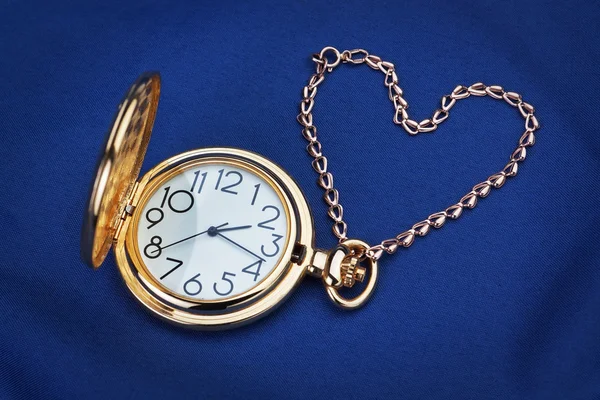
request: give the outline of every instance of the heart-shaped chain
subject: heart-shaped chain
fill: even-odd
[[[313,123],[312,111],[318,86],[323,82],[326,72],[330,72],[341,63],[366,64],[373,69],[380,71],[385,75],[384,83],[388,90],[389,99],[393,103],[395,111],[393,122],[401,126],[411,135],[435,131],[440,123],[447,119],[450,111],[457,101],[472,96],[487,96],[504,101],[517,109],[525,120],[525,130],[505,167],[499,172],[490,176],[484,181],[477,184],[455,204],[442,211],[432,214],[428,218],[413,225],[410,229],[367,249],[365,253],[366,257],[376,261],[385,253],[392,254],[400,247],[410,247],[417,236],[426,236],[431,227],[438,229],[443,226],[447,219],[456,219],[460,217],[464,209],[472,209],[477,205],[478,199],[488,196],[493,188],[499,188],[503,186],[507,178],[515,176],[518,171],[518,163],[526,159],[527,152],[526,148],[532,146],[535,142],[534,132],[539,129],[539,123],[534,114],[534,107],[523,101],[521,95],[515,92],[506,91],[500,86],[494,85],[488,86],[480,82],[467,86],[458,85],[449,95],[441,97],[441,108],[436,110],[431,118],[418,122],[409,118],[407,111],[408,103],[402,96],[403,92],[399,85],[394,65],[362,49],[346,50],[340,53],[335,47],[325,47],[320,53],[314,54],[312,58],[316,65],[316,71],[311,77],[303,90],[303,99],[300,105],[299,123],[303,126],[302,133],[308,142],[307,150],[313,158],[312,166],[319,175],[318,184],[325,190],[324,199],[329,207],[328,214],[333,220],[333,232],[342,244],[347,238],[347,225],[343,218],[343,209],[339,201],[339,193],[333,184],[333,176],[328,170],[327,158],[323,156],[321,143],[317,140],[317,130]]]

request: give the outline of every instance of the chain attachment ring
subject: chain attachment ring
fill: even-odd
[[[355,309],[364,305],[370,298],[375,288],[378,276],[378,268],[377,261],[366,256],[369,245],[362,241],[355,239],[347,239],[330,253],[327,275],[322,276],[328,295],[334,304],[341,308],[349,310]],[[369,278],[362,292],[356,296],[351,298],[346,298],[340,293],[340,289],[347,287],[352,287],[357,282],[363,282],[368,270]],[[335,274],[340,276],[335,279],[331,280],[331,275]]]

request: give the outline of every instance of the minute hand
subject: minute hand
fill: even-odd
[[[225,223],[213,228],[212,226],[208,229],[204,231],[198,233],[187,237],[172,243],[163,247],[160,247],[153,251],[151,252],[153,253],[157,253],[157,252],[183,242],[201,235],[208,233],[210,234],[212,229],[217,230],[221,227],[228,225],[228,223]]]
[[[219,232],[216,234],[229,242],[243,250],[257,258],[262,261],[265,262],[266,260],[256,254],[239,244],[235,242]]]

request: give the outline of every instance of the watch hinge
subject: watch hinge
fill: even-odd
[[[125,208],[125,212],[131,216],[135,208],[135,206],[133,203],[137,191],[139,187],[139,181],[136,181],[133,186],[131,190],[127,204]]]
[[[113,238],[113,241],[116,242],[118,237],[120,236],[123,225],[124,222],[127,214],[126,215],[125,209],[119,220],[115,234]]]
[[[132,203],[139,185],[139,182],[135,182],[131,191],[129,197],[128,201],[120,217],[115,234],[113,239],[115,242],[120,235],[124,222],[127,217],[132,215],[135,209],[135,207]]]
[[[121,218],[123,219],[128,215],[132,215],[135,209],[135,206],[128,204],[125,208],[124,212],[124,216]]]

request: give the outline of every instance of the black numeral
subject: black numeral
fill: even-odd
[[[262,212],[266,211],[267,209],[271,209],[275,210],[275,216],[262,222],[258,224],[259,227],[271,230],[275,230],[275,228],[271,226],[267,225],[268,224],[278,219],[280,215],[280,210],[276,207],[272,205],[268,205],[264,207],[263,206]]]
[[[201,282],[196,279],[200,276],[200,272],[198,274],[194,276],[187,281],[185,283],[183,287],[185,293],[191,296],[194,296],[199,294],[202,290],[202,286]]]
[[[161,280],[163,279],[176,270],[182,265],[183,265],[183,261],[167,257],[166,260],[169,261],[176,263],[177,265],[160,277],[160,281]]]
[[[219,176],[217,182],[215,186],[215,190],[218,190],[221,180],[223,175],[224,169],[222,169],[217,172],[219,172]]]
[[[260,183],[255,185],[255,190],[251,203],[251,205],[254,205],[261,185]]]
[[[254,275],[254,282],[256,282],[256,281],[260,275],[260,271],[262,264],[263,260],[259,260],[242,269],[242,272],[248,273],[249,274]],[[251,269],[255,266],[256,266],[256,270],[254,271]]]
[[[220,291],[217,288],[217,283],[213,283],[213,289],[215,293],[221,296],[225,296],[230,294],[233,291],[234,287],[233,281],[232,281],[226,277],[228,276],[235,277],[236,275],[232,273],[226,272],[224,272],[222,277],[222,281],[226,282],[225,286],[228,287],[228,290]]]
[[[165,192],[160,208],[164,208],[165,204],[168,204],[169,208],[174,212],[179,213],[184,213],[188,211],[193,207],[194,203],[194,199],[193,195],[189,192],[184,190],[180,190],[173,192],[169,197],[170,186],[164,188]],[[185,199],[188,199],[183,201],[188,204],[184,206],[175,204],[176,206],[173,205],[173,200],[177,194],[180,199],[182,194]]]
[[[168,202],[169,208],[173,211],[177,213],[184,213],[188,211],[193,207],[194,203],[194,199],[193,195],[189,192],[184,190],[179,190],[174,192],[169,198]],[[180,208],[176,208],[173,204],[173,199],[176,195],[180,195],[180,199],[182,194],[184,198],[187,198],[187,201],[184,200],[184,202],[190,202],[185,206]]]
[[[160,222],[161,222],[164,217],[164,212],[159,208],[150,208],[146,213],[146,218],[149,223],[150,221],[150,225],[146,228],[148,229],[152,228],[154,226]]]
[[[265,246],[263,244],[261,247],[261,253],[267,257],[272,257],[278,254],[278,253],[280,249],[279,245],[276,243],[284,236],[273,233],[272,235],[275,239],[271,243],[275,246],[275,250],[271,253],[267,253],[265,250]]]
[[[168,195],[170,190],[170,186],[169,186],[164,189],[165,193],[161,203],[160,208],[164,208],[164,206],[168,198]]]
[[[223,192],[237,195],[238,193],[237,191],[231,190],[232,188],[237,186],[241,184],[243,180],[243,177],[239,172],[235,171],[230,171],[225,174],[225,177],[228,177],[232,175],[237,176],[238,180],[235,182],[220,189]],[[219,177],[216,184],[215,189],[216,190],[218,190],[221,182],[222,176],[223,178],[224,169],[222,169],[218,171],[219,173]]]
[[[150,243],[144,247],[144,253],[148,258],[153,259],[158,257],[161,255],[162,249],[160,246],[162,242],[162,238],[159,236],[154,236],[150,239]]]
[[[202,178],[198,187],[197,193],[200,194],[201,192],[207,176],[207,172],[200,174],[200,171],[195,171],[197,172],[194,172],[195,177],[191,187],[190,192],[194,192],[195,187],[197,183],[199,177],[201,174]]]

